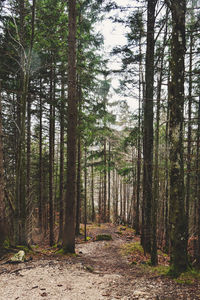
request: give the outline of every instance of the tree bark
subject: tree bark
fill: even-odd
[[[53,61],[51,61],[50,78],[50,89],[49,93],[50,97],[50,101],[49,122],[49,242],[50,246],[53,246],[54,240],[54,220],[53,216],[54,210],[54,199],[53,201],[54,194],[53,190],[54,184],[54,156],[54,121],[55,123],[54,117],[53,110],[54,112],[53,96],[54,92],[53,91]],[[51,60],[53,59],[51,56]]]
[[[39,227],[41,232],[43,229],[43,211],[44,207],[43,194],[43,156],[42,152],[43,148],[43,125],[42,118],[43,114],[42,95],[42,81],[40,78],[40,99],[39,122],[39,195],[38,204],[39,222]]]
[[[76,0],[69,0],[69,13],[68,17],[69,21],[68,25],[69,29],[68,40],[69,45],[68,48],[68,100],[67,123],[67,188],[65,200],[66,204],[65,215],[65,221],[63,243],[63,247],[65,252],[75,253],[75,214],[76,192],[76,150],[77,138],[76,140],[77,132],[77,111],[76,88]]]
[[[59,198],[59,236],[58,241],[60,242],[62,241],[63,233],[64,210],[64,202],[63,204],[64,196],[64,131],[65,127],[64,123],[65,111],[65,93],[64,74],[65,76],[64,69],[64,65],[62,65],[61,90],[61,97],[60,116],[60,175]]]
[[[198,261],[198,265],[200,266],[200,196],[199,198],[200,192],[200,153],[200,97],[199,95],[198,113],[198,122],[197,135],[196,152],[197,150],[196,157],[196,175],[195,190],[197,206],[198,219],[197,220],[197,232],[198,240],[197,253],[198,253],[197,257]]]
[[[94,167],[92,163],[91,168],[91,192],[92,208],[92,222],[96,221],[95,220],[95,212],[94,197]]]
[[[152,224],[151,220],[152,200],[152,176],[153,154],[153,94],[154,72],[154,35],[155,13],[155,8],[157,1],[155,0],[149,0],[147,12],[148,16],[147,25],[147,38],[146,61],[146,85],[145,89],[144,110],[144,134],[143,155],[144,159],[143,168],[143,187],[144,209],[144,237],[143,244],[144,252],[151,253],[151,236]]]
[[[192,68],[193,62],[193,52],[192,54],[193,48],[193,33],[191,33],[190,38],[190,48],[189,67],[189,86],[188,105],[188,124],[187,143],[187,169],[186,188],[186,227],[187,241],[188,243],[189,233],[189,212],[191,193],[191,159],[192,131],[192,119],[191,121],[192,115],[192,72],[193,66]]]
[[[170,7],[172,15],[172,30],[171,53],[171,85],[169,101],[170,120],[169,121],[169,137],[170,159],[170,216],[169,214],[170,222],[170,251],[171,269],[175,276],[186,270],[188,266],[187,251],[187,241],[186,224],[187,224],[185,211],[184,182],[184,172],[183,149],[184,117],[183,113],[184,107],[184,68],[185,70],[184,62],[186,42],[185,39],[185,23],[186,1],[172,0],[174,1],[170,1]]]
[[[4,240],[6,237],[5,227],[6,223],[5,209],[4,196],[4,174],[3,157],[3,139],[2,120],[2,106],[1,101],[2,103],[1,88],[1,79],[0,81],[0,248],[3,244]]]

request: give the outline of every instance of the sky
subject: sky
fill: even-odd
[[[126,29],[124,25],[118,23],[114,23],[108,18],[111,14],[112,16],[117,13],[115,12],[111,12],[108,16],[107,18],[97,25],[96,29],[102,33],[104,37],[104,43],[103,52],[105,57],[109,60],[108,64],[108,68],[113,69],[119,69],[121,64],[121,63],[120,59],[115,56],[111,56],[110,53],[114,47],[119,46],[125,45],[126,43],[126,39],[125,34],[128,29]],[[138,109],[138,100],[132,97],[128,98],[130,99],[126,99],[131,111],[133,112]],[[110,77],[112,78],[112,88],[116,89],[117,88],[119,87],[119,78],[120,77],[113,73]],[[118,4],[117,5],[121,6],[132,5],[134,1],[126,0],[116,0],[114,1]],[[113,89],[111,89],[112,99],[112,101],[122,100],[126,100],[123,97],[116,94]],[[124,14],[127,14],[127,12],[120,12],[120,17],[123,17]]]

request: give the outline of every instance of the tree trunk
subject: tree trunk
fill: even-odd
[[[1,88],[1,79],[0,81],[0,248],[3,244],[4,240],[6,237],[5,227],[6,223],[5,209],[4,196],[4,174],[3,157],[3,139],[2,120],[2,106],[1,101],[2,103]]]
[[[154,72],[154,32],[155,16],[155,12],[156,0],[148,0],[148,5],[147,36],[146,62],[146,83],[144,105],[144,134],[143,155],[144,159],[143,170],[143,187],[144,209],[144,237],[143,244],[144,252],[151,253],[151,240],[152,224],[151,220],[152,200],[152,176],[153,154],[153,94]]]
[[[69,15],[68,17],[69,21],[68,25],[69,29],[68,42],[69,43],[68,50],[68,101],[67,124],[67,188],[65,200],[66,204],[65,215],[65,221],[63,243],[64,251],[66,252],[75,253],[75,214],[76,192],[76,146],[77,142],[76,138],[77,134],[77,112],[76,89],[76,0],[69,0]]]
[[[43,143],[42,138],[43,140],[43,125],[42,118],[43,114],[42,95],[42,82],[40,78],[40,103],[39,122],[39,197],[38,201],[39,219],[39,227],[41,232],[43,229],[43,211],[44,207],[43,194],[43,157],[42,153]]]
[[[104,158],[104,171],[103,188],[104,193],[103,196],[103,221],[106,222],[107,218],[106,214],[107,210],[107,152],[106,145],[107,143],[105,138],[104,140],[103,156]]]
[[[187,225],[185,210],[184,183],[184,172],[183,149],[183,136],[184,126],[183,128],[184,118],[183,114],[184,106],[184,62],[186,42],[185,41],[185,21],[186,1],[172,0],[169,5],[172,13],[172,30],[171,53],[171,85],[169,103],[170,118],[169,129],[170,166],[170,243],[171,250],[170,248],[171,269],[175,276],[186,270],[188,266],[187,253],[187,242],[186,223]]]
[[[31,187],[30,180],[31,160],[31,100],[30,95],[27,99],[28,104],[27,107],[27,190],[26,195],[27,199],[26,212],[27,216],[26,221],[26,232],[27,236],[26,239],[28,243],[31,241],[32,235],[32,206],[30,189]]]
[[[92,202],[92,222],[96,221],[95,220],[95,213],[94,198],[94,167],[92,163],[91,168],[91,196],[92,200],[91,198]]]
[[[160,111],[161,107],[160,103],[161,99],[161,92],[163,77],[164,54],[167,37],[167,24],[166,27],[165,33],[163,39],[163,45],[160,57],[160,69],[158,69],[158,75],[157,96],[157,101],[156,122],[155,143],[155,152],[154,173],[154,180],[153,191],[152,212],[152,242],[151,257],[151,261],[152,265],[157,265],[158,263],[157,248],[157,213],[159,197],[159,145],[159,141],[160,119]],[[166,25],[167,23],[168,13],[167,12],[166,21]]]
[[[64,209],[63,200],[64,196],[64,133],[65,125],[64,127],[65,107],[65,92],[64,87],[65,89],[64,79],[65,72],[64,74],[64,65],[62,65],[62,69],[61,88],[61,97],[60,116],[60,178],[59,197],[59,236],[58,241],[61,242],[63,237],[63,229]]]
[[[85,155],[84,160],[85,158],[84,174],[84,236],[86,242],[87,240],[87,149],[85,144]]]
[[[168,92],[167,111],[167,116],[165,134],[165,154],[166,152],[165,161],[165,223],[164,227],[165,235],[164,233],[165,239],[165,250],[168,254],[169,250],[169,101],[170,89],[169,91],[170,83],[170,72],[169,70],[168,81]]]
[[[53,105],[54,107],[53,101],[54,99],[53,94],[53,61],[51,61],[50,78],[50,89],[49,93],[50,97],[50,103],[49,122],[49,242],[50,246],[53,246],[54,240],[54,220],[53,216],[54,210],[53,199],[54,173],[53,175],[54,165],[54,116],[53,112],[54,110]]]
[[[108,157],[108,200],[107,215],[107,222],[110,222],[110,212],[111,196],[111,145],[109,140]]]
[[[142,58],[141,39],[141,35],[140,33],[139,49],[139,53],[141,58],[139,64],[139,107],[138,126],[138,130],[137,149],[137,185],[136,204],[136,213],[134,225],[137,236],[140,232],[140,199],[141,185],[140,187],[141,181],[141,83],[142,85],[141,78]]]
[[[197,256],[198,262],[198,266],[200,266],[200,196],[199,198],[200,192],[200,154],[200,96],[199,96],[198,115],[198,124],[197,133],[197,137],[196,152],[197,150],[196,157],[196,181],[195,185],[196,185],[195,191],[196,195],[196,200],[198,209],[197,214],[198,212],[197,227],[197,232],[198,242],[197,251],[198,255]]]
[[[191,143],[192,135],[192,119],[191,121],[192,113],[192,71],[193,65],[192,67],[193,61],[193,52],[192,54],[193,48],[193,33],[191,33],[190,40],[190,48],[189,67],[189,86],[188,105],[188,124],[187,143],[187,169],[186,188],[186,227],[187,241],[188,243],[189,231],[189,212],[191,193],[191,147],[192,141]]]

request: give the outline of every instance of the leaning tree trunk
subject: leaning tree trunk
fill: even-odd
[[[34,38],[35,14],[35,6],[36,0],[33,1],[32,11],[31,30],[31,35],[29,51],[27,57],[25,53],[25,48],[27,48],[25,44],[25,16],[26,18],[25,1],[21,0],[19,2],[19,31],[16,27],[16,29],[19,33],[19,38],[18,42],[20,45],[20,67],[21,67],[19,80],[20,84],[20,93],[18,109],[18,130],[17,143],[16,166],[16,201],[14,221],[14,236],[15,244],[27,244],[26,233],[26,138],[26,129],[25,131],[26,123],[26,113],[28,90],[30,72],[30,68]]]

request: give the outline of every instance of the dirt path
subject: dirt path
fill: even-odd
[[[126,258],[122,257],[120,250],[121,245],[127,241],[118,235],[115,227],[109,226],[110,227],[96,230],[94,234],[101,233],[110,233],[114,239],[111,241],[90,242],[86,244],[77,244],[78,257],[66,258],[55,256],[48,257],[34,258],[32,262],[25,263],[18,265],[0,265],[0,300],[13,300],[17,299],[22,300],[46,299],[51,300],[99,300],[103,299],[108,300],[123,299],[121,300],[136,299],[177,299],[200,299],[200,286],[196,285],[187,286],[174,283],[172,280],[151,274],[143,273],[140,266],[130,266]]]

